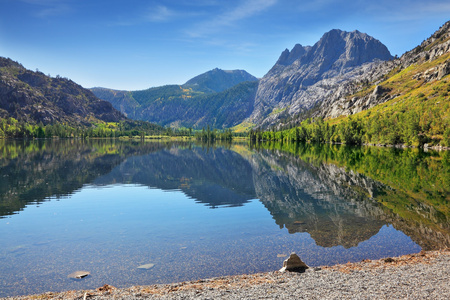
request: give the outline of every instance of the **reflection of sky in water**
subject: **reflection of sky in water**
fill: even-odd
[[[108,185],[102,187],[86,186],[69,197],[59,200],[53,199],[38,206],[30,205],[18,214],[0,220],[0,275],[0,296],[72,289],[95,288],[107,283],[117,287],[198,279],[208,277],[276,270],[280,268],[285,258],[276,255],[295,252],[308,264],[313,266],[393,256],[420,251],[420,247],[404,234],[390,226],[383,226],[376,235],[353,248],[345,249],[341,246],[326,248],[318,246],[308,233],[289,234],[286,229],[280,229],[266,208],[256,199],[240,207],[215,209],[199,204],[179,191],[164,191],[137,185]],[[76,270],[88,270],[93,275],[79,282],[68,279],[67,275]],[[150,270],[140,270],[135,267],[152,262],[156,266]]]

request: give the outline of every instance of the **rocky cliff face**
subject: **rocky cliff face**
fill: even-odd
[[[46,75],[40,72],[34,72],[26,69],[20,64],[9,59],[0,57],[0,117],[12,117],[18,120],[30,123],[37,123],[41,122],[45,125],[55,123],[82,124],[87,125],[93,120],[101,120],[109,122],[116,122],[125,119],[125,116],[114,108],[110,103],[99,99],[90,91],[82,87],[69,79],[59,77],[53,78]]]
[[[364,73],[371,71],[378,62],[393,59],[388,50],[382,43],[366,34],[357,31],[349,32],[333,30],[325,34],[313,47],[304,47],[298,44],[290,51],[286,49],[274,66],[260,81],[255,101],[255,108],[250,118],[253,123],[267,125],[274,125],[278,119],[284,116],[297,114],[311,108],[324,98],[336,92],[340,85]]]

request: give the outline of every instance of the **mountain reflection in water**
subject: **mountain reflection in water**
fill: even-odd
[[[180,190],[199,203],[203,203],[213,208],[225,206],[240,206],[252,199],[259,199],[272,215],[276,224],[287,229],[289,233],[308,232],[319,245],[326,247],[341,245],[347,248],[352,247],[376,234],[383,225],[390,223],[412,237],[424,249],[437,249],[450,246],[449,229],[449,191],[450,183],[449,152],[425,153],[410,149],[406,150],[375,148],[355,148],[334,146],[288,145],[266,144],[250,149],[243,145],[209,147],[186,143],[145,143],[102,140],[78,141],[72,140],[46,141],[0,141],[1,160],[0,179],[0,214],[4,216],[16,213],[30,203],[40,203],[48,197],[64,198],[87,184],[104,185],[120,183],[132,183],[165,190]],[[371,179],[371,174],[377,174],[379,178]]]
[[[425,152],[409,149],[405,150],[368,147],[321,146],[296,144],[221,144],[208,145],[180,142],[145,142],[98,140],[0,141],[0,235],[17,237],[17,241],[8,240],[0,250],[1,272],[11,272],[10,279],[0,280],[0,296],[45,291],[50,285],[61,289],[94,287],[105,276],[110,284],[123,285],[159,283],[222,275],[273,270],[279,267],[288,251],[304,251],[300,255],[308,264],[315,265],[403,254],[413,251],[438,249],[450,246],[450,157],[449,152]],[[44,260],[37,253],[51,250],[70,262],[66,268],[75,263],[82,265],[88,261],[98,272],[80,286],[73,282],[55,281],[59,266],[48,265],[48,280],[44,282],[39,269],[33,273],[27,266],[17,264],[35,259]],[[43,225],[54,230],[57,217],[76,209],[81,213],[61,226],[67,231],[51,231],[55,236],[47,236],[44,228],[33,238]],[[43,222],[41,214],[32,208],[38,206],[52,206],[55,199],[60,201],[55,216],[50,223]],[[153,264],[157,259],[176,263],[156,272],[158,264],[149,273],[136,273],[134,264]],[[20,281],[33,283],[35,287],[17,288]],[[21,269],[34,274],[35,280],[17,272]],[[83,231],[83,219],[89,220],[88,233]],[[18,237],[23,231],[22,227],[32,230]],[[96,262],[101,261],[103,272]],[[156,193],[147,193],[149,187]],[[215,263],[217,268],[206,267]]]

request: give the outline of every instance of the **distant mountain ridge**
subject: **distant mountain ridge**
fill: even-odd
[[[137,91],[119,91],[103,88],[92,88],[91,91],[98,97],[112,103],[115,108],[121,111],[130,118],[153,122],[163,125],[169,125],[175,127],[192,127],[201,128],[209,125],[216,128],[227,128],[237,125],[250,115],[253,107],[253,101],[258,79],[250,74],[243,70],[235,70],[227,71],[216,68],[192,78],[182,85],[169,85]]]
[[[214,128],[246,127],[275,128],[292,127],[309,117],[333,118],[357,113],[401,96],[406,99],[408,93],[414,93],[433,80],[439,81],[450,73],[450,64],[446,56],[450,51],[450,22],[447,22],[426,41],[400,58],[394,59],[384,45],[373,37],[358,31],[348,32],[335,29],[328,32],[313,46],[304,46],[297,44],[290,50],[284,50],[275,64],[261,80],[242,70],[223,71],[217,68],[194,77],[182,85],[169,85],[138,91],[120,91],[103,88],[84,89],[69,79],[59,77],[53,78],[38,71],[34,72],[9,59],[0,58],[0,118],[13,117],[23,122],[50,124],[55,123],[78,124],[90,124],[97,121],[116,122],[127,118],[154,122],[164,126],[201,128],[209,125]],[[442,99],[446,99],[445,87],[435,86],[436,93],[442,91]],[[402,80],[394,79],[399,73],[407,75]],[[415,69],[409,75],[402,71],[409,68]],[[424,96],[435,97],[424,88]],[[437,100],[436,105],[442,106],[443,101]],[[404,82],[408,78],[411,82]]]
[[[379,41],[360,31],[347,32],[335,29],[325,33],[315,45],[305,47],[297,43],[291,51],[287,49],[282,52],[277,62],[259,82],[255,77],[242,70],[224,71],[217,68],[195,77],[180,86],[174,85],[152,88],[147,90],[127,92],[96,88],[91,90],[99,97],[110,102],[129,117],[158,123],[162,125],[197,127],[207,124],[217,128],[224,128],[237,125],[244,122],[264,127],[276,125],[281,119],[307,111],[338,90],[343,83],[350,81],[371,70],[382,61],[389,60],[393,58],[386,47]],[[241,110],[237,114],[228,108],[235,107],[229,103],[238,103],[246,108],[245,113]],[[249,89],[235,88],[233,87],[246,81],[257,83],[256,92],[253,84],[248,84]],[[234,116],[227,122],[217,121],[228,116],[212,116],[213,111]],[[185,113],[192,106],[196,108],[194,115]],[[221,93],[227,92],[225,97]],[[236,95],[233,91],[240,91]]]

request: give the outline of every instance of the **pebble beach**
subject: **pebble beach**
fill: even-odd
[[[444,250],[423,252],[392,258],[386,258],[378,260],[366,260],[356,263],[350,263],[328,267],[310,268],[301,273],[291,272],[273,272],[213,278],[202,280],[160,285],[138,286],[126,288],[116,288],[107,284],[94,290],[70,291],[57,293],[49,292],[44,294],[4,298],[9,300],[40,299],[65,299],[69,300],[80,299],[450,299],[450,249]]]

